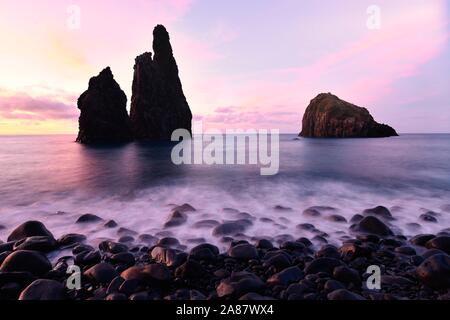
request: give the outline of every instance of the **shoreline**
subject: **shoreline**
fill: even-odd
[[[17,227],[3,244],[0,240],[0,300],[230,300],[450,300],[450,227],[435,234],[419,234],[410,238],[395,233],[390,227],[391,214],[379,209],[359,217],[350,228],[349,236],[337,246],[325,243],[316,246],[316,239],[303,237],[275,243],[266,239],[236,240],[234,235],[238,235],[239,225],[222,224],[218,232],[222,230],[229,244],[228,250],[220,252],[217,246],[207,243],[199,243],[189,250],[174,237],[156,238],[150,235],[142,235],[139,239],[140,244],[135,244],[134,231],[115,225],[110,226],[119,230],[120,239],[104,240],[97,246],[87,243],[86,236],[81,234],[68,234],[57,239],[41,222],[29,221]],[[191,209],[185,205],[178,207],[179,214],[173,214],[169,223],[176,224],[183,220],[183,210]],[[83,215],[80,223],[92,223],[96,219],[94,215]],[[374,266],[379,268],[380,278],[376,280],[369,272]],[[367,288],[368,284],[379,281],[381,290]],[[47,257],[69,252],[51,263]],[[72,264],[80,268],[81,276],[75,273]],[[80,288],[73,287],[79,280]]]

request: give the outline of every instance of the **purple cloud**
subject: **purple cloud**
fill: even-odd
[[[66,120],[64,119],[75,120],[78,116],[78,112],[75,104],[63,102],[52,97],[41,96],[39,97],[32,97],[26,94],[20,93],[16,93],[14,94],[0,97],[0,118],[7,119],[23,119],[44,121],[45,120]],[[70,101],[71,97],[67,100]]]

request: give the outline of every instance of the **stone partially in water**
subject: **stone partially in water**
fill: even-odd
[[[256,249],[253,245],[247,244],[243,243],[245,244],[239,244],[231,247],[228,251],[228,255],[233,258],[244,260],[258,259],[258,253]]]
[[[87,213],[89,214],[84,214],[79,217],[76,221],[77,224],[87,223],[91,223],[103,221],[104,220],[96,215],[92,214]]]
[[[43,236],[33,236],[16,242],[14,246],[14,251],[19,250],[31,250],[43,252],[50,252],[56,249],[58,245],[57,241],[53,237]]]
[[[241,219],[241,220],[232,221],[223,223],[219,225],[213,229],[213,234],[214,236],[218,236],[235,235],[239,233],[243,233],[246,229],[252,225],[251,221],[245,219]]]
[[[191,125],[192,115],[188,104],[184,95],[178,73],[178,68],[173,54],[168,33],[163,25],[157,25],[153,32],[153,43],[154,57],[148,52],[141,55],[136,58],[134,69],[134,75],[132,87],[132,92],[130,116],[133,132],[136,139],[170,140],[174,130],[179,129],[185,129],[191,133]]]
[[[370,114],[368,110],[357,106],[340,99],[336,96],[330,93],[321,93],[311,101],[305,112],[302,122],[302,130],[299,136],[306,137],[346,138],[363,137],[389,137],[398,135],[395,130],[387,125],[377,123]]]
[[[101,71],[99,75],[90,79],[88,89],[78,98],[78,108],[80,109],[79,126],[79,132],[76,141],[84,144],[97,143],[124,142],[132,140],[129,117],[126,109],[127,97],[115,80],[109,66]]]
[[[38,221],[28,221],[15,228],[12,232],[8,237],[6,241],[16,241],[24,239],[29,237],[36,236],[43,236],[47,237],[54,238],[51,232],[46,228],[44,224]]]
[[[373,234],[381,236],[391,236],[394,234],[393,233],[389,227],[377,218],[373,216],[368,216],[363,218],[360,222],[356,224],[351,227],[353,231],[365,233]]]
[[[182,212],[178,211],[174,211],[174,213],[173,211],[166,222],[165,221],[164,228],[167,228],[179,226],[185,223],[187,223],[186,222],[188,218],[186,214]]]

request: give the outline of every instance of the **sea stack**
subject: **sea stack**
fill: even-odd
[[[131,141],[132,137],[129,118],[126,108],[127,98],[125,94],[121,89],[119,85],[114,79],[113,74],[108,66],[97,76],[90,79],[88,89],[78,98],[78,107],[81,111],[79,119],[79,133],[76,141],[84,144],[99,143],[110,143]]]
[[[397,132],[389,125],[377,123],[366,108],[360,107],[340,99],[336,96],[330,93],[321,93],[311,101],[305,112],[302,123],[302,130],[299,136],[306,137],[329,138],[368,138],[398,136]]]
[[[164,26],[158,24],[153,31],[153,45],[154,57],[151,52],[147,52],[137,57],[135,61],[130,116],[134,138],[140,140],[170,140],[173,131],[180,128],[186,129],[191,133],[191,128],[192,114],[184,94],[178,72],[178,68],[173,53],[169,35]]]

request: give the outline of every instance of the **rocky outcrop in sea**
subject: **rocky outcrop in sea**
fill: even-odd
[[[340,99],[336,96],[330,93],[321,93],[311,101],[305,112],[302,122],[302,129],[300,136],[304,137],[331,138],[353,138],[364,137],[369,138],[397,136],[396,130],[387,125],[376,122],[367,109],[355,105]]]
[[[174,58],[169,36],[164,26],[158,24],[153,31],[153,42],[154,58],[149,51],[137,57],[134,72],[130,115],[129,117],[126,108],[127,97],[115,80],[109,66],[97,76],[90,79],[88,90],[81,95],[78,100],[78,107],[81,111],[79,122],[79,133],[76,141],[84,144],[118,142],[129,141],[135,139],[170,140],[173,131],[182,128],[191,132],[192,113],[186,100],[178,73],[178,67]]]
[[[173,131],[180,128],[187,129],[190,133],[191,125],[192,115],[184,94],[178,72],[178,67],[175,60],[170,42],[169,35],[164,26],[158,24],[153,31],[153,45],[154,55],[152,59],[152,53],[147,52],[137,57],[135,61],[130,116],[135,139],[161,139],[166,140],[170,139]]]
[[[119,85],[114,79],[111,69],[107,67],[97,76],[91,78],[89,82],[89,88],[78,98],[78,107],[81,111],[79,119],[79,133],[76,141],[82,143],[101,143],[130,141],[132,137],[129,118],[126,108],[127,98],[125,94],[121,89]]]

